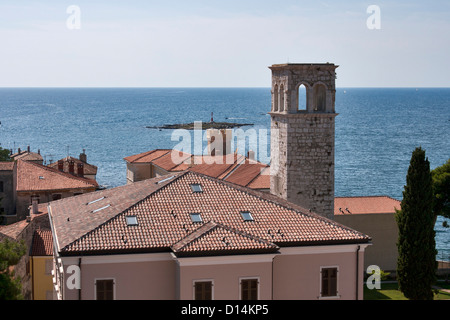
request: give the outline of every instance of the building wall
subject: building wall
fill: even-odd
[[[360,246],[359,258],[357,263],[357,245],[342,245],[340,246],[282,248],[280,254],[272,254],[229,256],[186,258],[176,258],[169,253],[95,257],[83,257],[81,263],[81,300],[95,300],[95,279],[113,279],[115,284],[115,299],[121,300],[134,299],[161,300],[193,300],[194,281],[209,280],[213,282],[213,299],[218,300],[240,300],[240,278],[255,278],[259,280],[259,300],[315,300],[320,299],[320,267],[338,267],[338,283],[339,299],[350,300],[363,297],[364,249],[366,245]],[[79,290],[68,290],[67,282],[71,275],[66,269],[71,265],[79,265],[79,258],[62,258],[65,272],[63,281],[63,299],[74,300],[79,299]]]
[[[335,215],[335,221],[356,230],[368,235],[372,238],[373,245],[367,248],[365,258],[365,268],[371,265],[376,265],[385,271],[395,271],[397,267],[398,250],[396,245],[398,238],[398,227],[393,213],[376,214],[372,213],[370,214],[339,215]]]
[[[220,257],[198,258],[181,258],[179,269],[179,299],[184,300],[194,300],[194,285],[195,281],[209,280],[213,282],[213,300],[240,300],[240,279],[245,278],[259,279],[259,300],[272,300],[272,261],[273,255],[261,255],[259,256],[236,256]],[[200,261],[197,264],[196,259]]]
[[[140,181],[148,179],[154,177],[152,170],[152,165],[149,163],[127,163],[127,183],[131,183]]]
[[[175,291],[175,275],[176,263],[168,253],[162,254],[135,255],[100,257],[83,257],[81,261],[81,300],[96,300],[95,283],[96,279],[113,279],[115,284],[115,300],[137,300],[141,299],[150,300],[174,300],[176,296]],[[67,288],[63,288],[64,299],[69,300],[79,300],[79,290],[69,290],[67,287],[67,281],[71,275],[66,269],[71,265],[78,265],[79,261],[78,258],[63,258],[64,269],[65,271],[63,285]]]
[[[17,192],[16,208],[17,218],[16,216],[17,221],[25,219],[28,215],[30,211],[29,208],[32,204],[32,196],[39,196],[39,203],[45,203],[53,201],[53,195],[60,194],[62,199],[73,196],[80,193],[86,193],[95,191],[95,188],[87,188],[85,189],[58,190],[47,191],[31,192]]]
[[[356,254],[357,246],[353,245],[348,246],[322,247],[315,248],[311,247],[299,248],[289,248],[281,249],[282,254],[275,257],[274,264],[274,300],[314,300],[321,299],[320,295],[321,287],[321,267],[338,267],[338,298],[333,299],[354,300],[357,295],[360,300],[363,296],[363,274],[364,248],[360,249],[358,265],[358,288],[356,280],[357,256]]]
[[[46,265],[47,261],[52,262],[53,258],[51,255],[50,257],[44,256],[35,256],[30,258],[31,264],[30,264],[32,276],[32,284],[33,300],[48,300],[52,295],[53,289],[52,276],[51,272],[47,273]]]

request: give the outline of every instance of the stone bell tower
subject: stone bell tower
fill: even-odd
[[[289,64],[271,65],[272,73],[271,144],[271,193],[328,218],[333,219],[334,213],[334,163],[335,135],[335,93],[336,65],[328,63],[324,64]]]

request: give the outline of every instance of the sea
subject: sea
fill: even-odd
[[[107,189],[126,184],[126,165],[124,157],[155,149],[169,149],[182,146],[191,146],[193,152],[206,150],[206,140],[204,135],[196,139],[192,133],[148,128],[177,123],[221,121],[250,124],[234,130],[244,135],[244,140],[236,141],[234,150],[242,154],[253,149],[261,162],[270,163],[270,123],[271,95],[270,88],[0,88],[0,147],[16,151],[30,146],[31,151],[40,152],[47,164],[70,155],[77,157],[85,149],[88,163],[98,166],[97,181]],[[424,148],[432,169],[445,163],[450,157],[450,88],[336,88],[336,104],[335,161],[335,196],[385,195],[401,200],[412,152],[417,147]],[[450,220],[439,217],[436,224],[436,245],[439,260],[450,261],[450,228],[443,227],[444,221]],[[200,148],[195,146],[195,141],[200,141]]]

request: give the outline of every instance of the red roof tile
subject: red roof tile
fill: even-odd
[[[90,179],[78,177],[70,174],[58,171],[58,170],[34,163],[21,160],[17,160],[17,191],[40,191],[55,190],[78,189],[95,189],[98,185],[96,181]]]
[[[34,233],[32,242],[32,246],[30,255],[33,256],[52,256],[53,254],[53,239],[51,230],[36,230]]]
[[[117,188],[65,199],[50,203],[50,216],[55,228],[59,246],[59,250],[62,254],[127,252],[128,251],[151,252],[163,250],[170,251],[172,247],[197,230],[199,240],[191,239],[192,245],[204,243],[220,230],[239,241],[239,250],[255,249],[255,239],[262,239],[273,245],[279,246],[338,243],[351,243],[368,242],[370,238],[356,231],[310,212],[305,209],[268,194],[255,191],[193,172],[187,171],[174,176],[158,185],[155,178]],[[218,225],[211,235],[198,229],[200,225],[191,220],[190,213],[200,213],[204,223],[212,221]],[[240,213],[246,210],[250,211],[255,221],[244,221]],[[127,215],[137,217],[138,225],[128,226],[126,222]],[[108,198],[88,206],[85,201],[94,199],[100,195]],[[222,249],[217,243],[208,248],[195,247],[197,251]],[[201,184],[202,192],[194,193],[191,188],[191,184]],[[105,208],[94,214],[93,209]],[[167,178],[160,176],[159,180]]]
[[[233,228],[228,227],[211,221],[203,225],[171,247],[172,249],[178,256],[185,255],[199,254],[203,255],[207,254],[228,252],[232,253],[245,252],[268,252],[277,250],[279,247],[268,241],[251,235]]]
[[[401,201],[385,196],[365,196],[361,197],[335,197],[334,212],[335,215],[358,214],[387,213],[395,213],[395,209],[400,209]]]

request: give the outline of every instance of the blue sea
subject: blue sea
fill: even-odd
[[[173,137],[173,131],[146,128],[172,123],[181,123],[197,121],[209,122],[213,113],[214,121],[225,121],[254,124],[241,130],[258,132],[263,145],[270,142],[270,138],[265,139],[263,132],[270,132],[270,118],[267,114],[271,107],[270,88],[0,88],[0,147],[7,149],[24,149],[28,146],[35,152],[39,149],[47,164],[69,155],[78,157],[85,148],[89,162],[99,167],[97,181],[108,188],[126,184],[126,165],[123,157],[158,148],[172,148],[181,142]],[[336,111],[340,115],[336,118],[335,181],[336,196],[387,195],[400,200],[412,151],[420,145],[425,151],[432,169],[445,163],[450,157],[450,88],[338,88],[336,94]],[[436,239],[439,259],[450,260],[450,228],[442,228],[443,218],[439,217],[436,226]],[[258,153],[261,161],[266,162],[269,155],[262,146]]]

